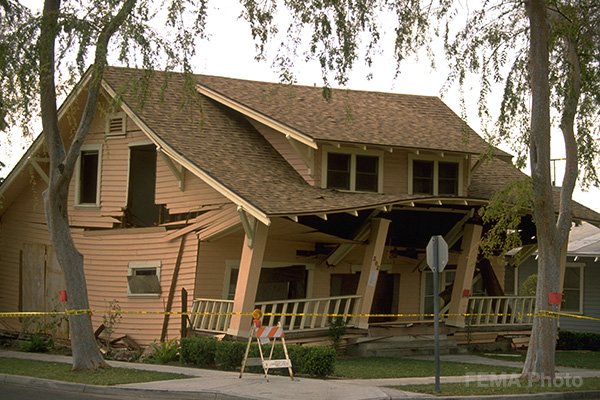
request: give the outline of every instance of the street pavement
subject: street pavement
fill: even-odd
[[[9,383],[29,386],[36,385],[55,390],[82,392],[92,395],[103,394],[127,398],[238,400],[242,399],[265,400],[263,399],[296,400],[355,400],[414,399],[431,398],[435,396],[406,392],[388,387],[415,384],[434,384],[434,377],[382,379],[313,379],[296,376],[293,381],[287,376],[269,376],[268,383],[263,375],[246,373],[239,379],[239,373],[165,365],[159,365],[109,361],[110,365],[116,367],[170,372],[188,375],[190,378],[162,381],[106,386],[86,385],[52,381],[41,379],[0,374],[0,384]],[[442,355],[442,360],[511,367],[522,367],[520,362],[496,360],[472,355],[459,354],[455,355]],[[441,377],[441,384],[453,382],[471,384],[501,379],[509,380],[519,378],[516,374],[497,375],[482,374],[469,376]],[[71,357],[46,354],[0,351],[0,357],[6,357],[70,363]],[[552,398],[561,399],[600,398],[600,392],[568,393],[533,395],[528,397],[518,396],[496,396],[497,399]],[[600,377],[600,370],[588,370],[568,368],[558,368],[558,377]]]

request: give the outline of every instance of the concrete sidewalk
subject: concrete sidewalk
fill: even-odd
[[[444,398],[392,389],[387,387],[414,384],[434,384],[434,377],[352,380],[332,379],[326,380],[297,377],[292,381],[288,376],[270,376],[267,383],[263,375],[245,373],[242,379],[238,378],[240,373],[173,366],[109,361],[110,365],[116,367],[178,373],[190,376],[190,378],[164,381],[118,385],[108,387],[57,382],[40,379],[8,375],[0,376],[0,383],[35,384],[66,390],[90,393],[119,395],[130,398],[193,399],[258,399],[286,399],[358,400]],[[497,375],[482,374],[467,376],[441,377],[441,383],[451,383],[484,382],[493,379],[513,379],[519,376],[515,374]],[[507,362],[470,355],[444,355],[441,360],[462,362],[520,367],[520,362]],[[70,363],[71,357],[46,354],[0,351],[0,357],[6,357]],[[600,398],[600,393],[580,393],[563,393],[526,396],[495,396],[499,399],[520,398]],[[600,370],[566,369],[562,368],[558,370],[560,376],[600,377]]]

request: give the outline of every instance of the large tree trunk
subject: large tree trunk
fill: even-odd
[[[49,189],[44,193],[44,202],[47,221],[51,238],[59,263],[63,268],[68,296],[67,307],[72,310],[89,310],[89,306],[86,282],[84,272],[83,257],[77,250],[71,236],[65,204],[67,204],[69,181],[64,179],[50,181]],[[84,311],[77,314],[69,316],[70,335],[74,370],[95,369],[109,366],[103,359],[93,333],[93,329],[89,312]],[[58,176],[58,170],[53,174]]]
[[[86,103],[74,138],[67,153],[58,126],[58,115],[56,103],[55,72],[55,42],[60,30],[58,19],[61,0],[45,0],[40,35],[38,44],[40,69],[40,97],[41,115],[44,137],[50,159],[49,186],[44,195],[44,203],[48,227],[57,258],[64,272],[68,296],[67,305],[69,309],[82,311],[69,316],[71,342],[74,370],[95,369],[109,366],[103,359],[96,342],[91,322],[83,261],[83,257],[77,250],[71,235],[68,219],[68,196],[69,184],[82,146],[96,112],[102,77],[106,63],[109,41],[122,25],[134,8],[136,0],[126,0],[116,15],[109,17],[100,32],[96,44],[94,64],[90,68],[91,77],[88,86]]]
[[[49,187],[44,194],[44,203],[48,228],[57,259],[64,272],[68,295],[67,308],[75,310],[88,310],[89,306],[83,264],[83,257],[77,250],[72,238],[68,221],[67,205],[69,184],[73,168],[66,168],[64,147],[58,127],[58,116],[56,102],[56,90],[54,80],[55,61],[54,56],[55,40],[59,30],[57,21],[61,0],[45,0],[39,43],[40,65],[40,100],[43,132],[50,159]],[[71,343],[73,358],[73,370],[94,369],[108,366],[101,355],[94,336],[89,312],[69,316]]]
[[[567,163],[561,191],[558,220],[555,215],[550,169],[550,125],[549,53],[549,26],[545,1],[541,0],[530,0],[525,3],[530,21],[530,55],[529,62],[532,96],[532,105],[530,151],[534,197],[534,213],[537,231],[538,249],[538,277],[536,293],[536,306],[531,338],[522,375],[532,380],[554,378],[555,360],[555,350],[557,334],[557,319],[545,313],[559,310],[560,305],[549,304],[549,293],[559,293],[561,285],[560,278],[561,250],[566,243],[571,225],[571,199],[577,176],[577,149],[574,133],[574,122],[580,91],[580,72],[573,43],[568,39],[565,54],[569,60],[571,68],[561,124],[565,144]]]
[[[534,214],[537,232],[538,248],[538,277],[536,295],[535,316],[527,355],[523,370],[523,376],[531,379],[554,378],[555,348],[557,330],[557,320],[540,315],[548,310],[548,292],[558,292],[560,275],[559,264],[560,247],[557,242],[550,170],[550,124],[549,55],[548,51],[549,41],[549,32],[545,0],[530,0],[525,2],[530,24],[530,44],[529,67],[532,101],[530,143],[530,156],[533,186]]]

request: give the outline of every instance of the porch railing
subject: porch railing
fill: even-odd
[[[465,320],[466,325],[477,326],[494,326],[517,325],[528,325],[533,323],[533,314],[535,307],[535,296],[474,296],[469,298],[467,313]]]
[[[282,314],[280,315],[271,315],[263,318],[263,324],[271,326],[280,322],[285,331],[296,331],[319,330],[327,329],[334,315],[343,315],[339,317],[346,323],[346,326],[354,326],[354,321],[346,315],[357,313],[361,297],[360,295],[349,295],[347,296],[339,296],[320,298],[285,300],[262,302],[256,303],[256,307],[261,309],[264,314]]]
[[[357,295],[304,299],[282,300],[263,302],[256,302],[255,307],[261,309],[264,315],[263,320],[264,325],[272,326],[280,322],[286,332],[297,331],[320,330],[328,329],[332,318],[337,314],[349,326],[354,326],[354,321],[348,315],[357,313],[359,308],[361,296]],[[233,300],[226,300],[199,298],[193,300],[190,320],[192,329],[212,333],[226,333],[229,326],[233,309]]]
[[[198,298],[193,300],[190,321],[192,328],[196,330],[213,333],[226,333],[227,329],[229,326],[233,308],[233,300],[208,299],[204,298]]]

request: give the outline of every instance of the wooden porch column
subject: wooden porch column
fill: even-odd
[[[251,320],[251,314],[254,309],[261,268],[267,241],[268,227],[259,221],[256,221],[252,240],[245,235],[240,264],[234,300],[233,309],[234,314],[231,318],[227,334],[239,337],[247,337],[250,328]],[[249,314],[243,316],[239,313]]]
[[[361,304],[359,314],[370,314],[379,271],[381,263],[389,225],[391,221],[386,219],[378,218],[372,219],[369,241],[364,256],[359,283],[357,289],[357,294],[361,295]],[[368,317],[360,317],[358,320],[358,327],[364,329],[368,329]]]
[[[469,223],[464,226],[463,238],[461,246],[461,252],[459,256],[457,266],[449,308],[449,316],[446,322],[447,325],[461,327],[465,327],[465,318],[462,314],[466,314],[469,297],[471,294],[475,265],[476,265],[482,231],[482,226]]]

